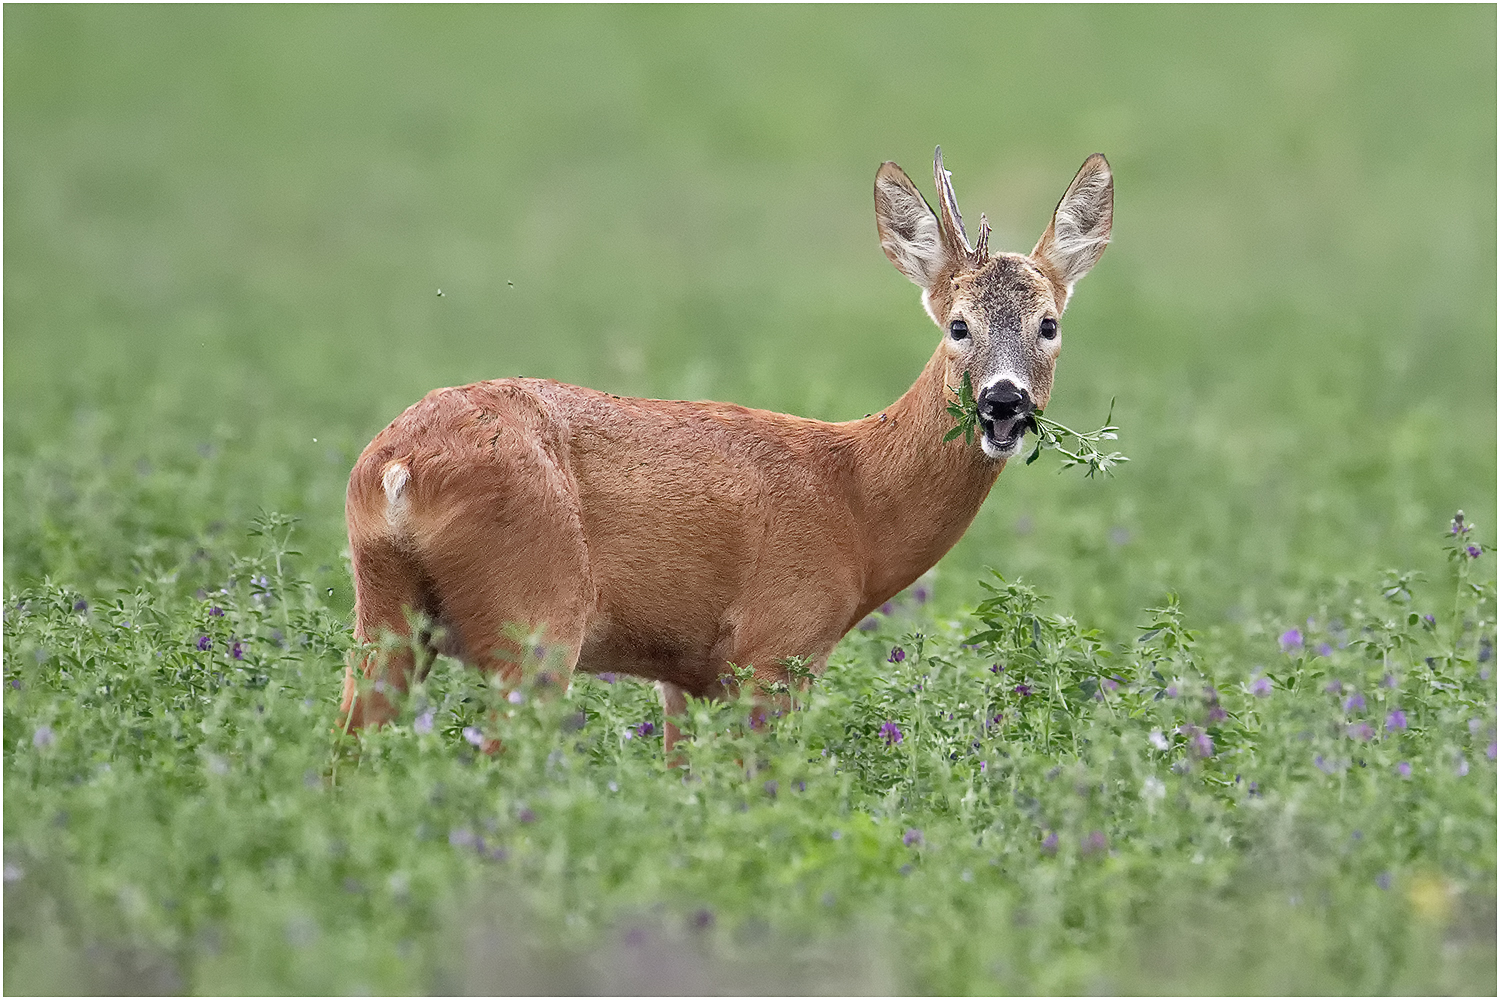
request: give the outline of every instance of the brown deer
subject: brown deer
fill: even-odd
[[[874,180],[876,219],[882,249],[900,272],[922,288],[922,305],[944,334],[931,359],[908,392],[876,415],[837,424],[721,403],[627,398],[543,379],[509,378],[434,390],[377,434],[352,468],[346,510],[356,592],[355,637],[365,643],[390,633],[408,640],[384,651],[362,650],[364,685],[349,667],[342,709],[348,727],[383,723],[396,714],[387,692],[405,690],[416,667],[408,615],[432,629],[419,641],[516,683],[530,664],[560,671],[619,672],[659,681],[669,720],[685,709],[685,697],[720,694],[733,665],[752,668],[757,688],[787,679],[789,659],[802,657],[816,673],[845,632],[935,564],[967,530],[1007,460],[1019,453],[1034,410],[1047,405],[1061,342],[1059,321],[1075,284],[1098,261],[1110,237],[1113,198],[1111,170],[1102,154],[1086,159],[1031,254],[989,253],[987,220],[970,246],[939,147],[933,162],[939,209],[935,213],[899,165],[884,162]],[[975,389],[979,434],[944,441],[954,422],[946,408],[966,375]],[[669,721],[668,750],[680,735]]]

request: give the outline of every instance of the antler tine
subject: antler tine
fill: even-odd
[[[975,263],[982,264],[988,260],[988,240],[991,230],[986,214],[981,213],[980,228],[977,240],[972,251],[972,255]]]

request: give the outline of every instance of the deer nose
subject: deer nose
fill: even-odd
[[[1008,380],[1003,380],[983,390],[978,401],[979,415],[992,422],[998,422],[1029,414],[1035,410],[1035,404],[1026,389],[1018,387]]]

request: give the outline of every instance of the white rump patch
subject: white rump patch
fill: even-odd
[[[406,465],[400,462],[394,462],[387,466],[382,478],[382,484],[388,500],[388,504],[393,507],[397,506],[403,490],[409,479],[409,471]]]

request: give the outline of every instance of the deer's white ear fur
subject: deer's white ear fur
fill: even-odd
[[[876,176],[874,190],[877,226],[882,248],[895,267],[913,282],[927,291],[951,263],[951,253],[943,238],[938,218],[907,175],[897,164],[887,161],[880,168]]]
[[[1112,223],[1113,186],[1110,167],[1103,154],[1093,154],[1086,160],[1058,204],[1052,220],[1031,254],[1048,274],[1060,292],[1060,305],[1065,306],[1074,286],[1098,261],[1109,241]]]

